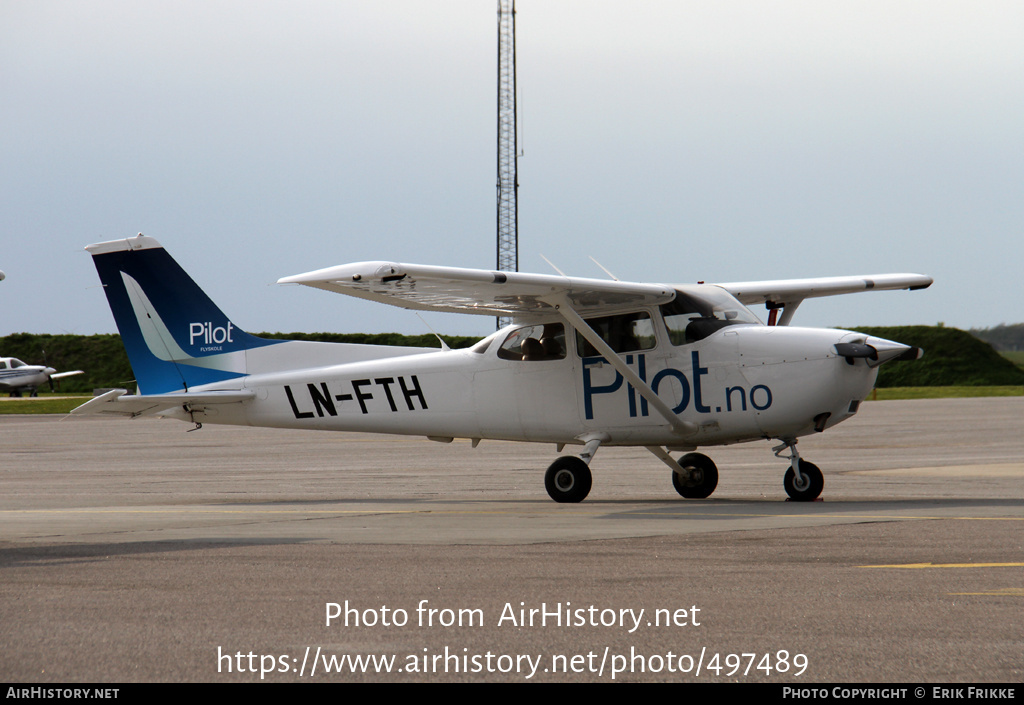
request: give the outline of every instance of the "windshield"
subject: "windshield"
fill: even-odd
[[[761,321],[748,309],[726,291],[717,287],[709,286],[696,291],[685,292],[677,290],[675,299],[670,303],[662,305],[661,310],[673,345],[684,345],[703,339],[722,328],[733,325],[760,325]]]

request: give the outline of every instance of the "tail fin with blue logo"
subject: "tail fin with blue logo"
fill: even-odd
[[[124,344],[141,394],[160,394],[185,391],[197,386],[245,377],[247,373],[247,350],[278,344],[284,341],[257,338],[241,330],[225,315],[155,239],[141,235],[137,237],[89,245],[86,249],[91,253]]]

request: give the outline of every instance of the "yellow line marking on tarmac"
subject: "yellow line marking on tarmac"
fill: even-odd
[[[880,565],[870,565],[858,566],[862,568],[889,568],[912,569],[947,568],[980,568],[1003,567],[1024,567],[1024,562],[1010,562],[1008,563],[954,563],[946,564],[924,563]]]
[[[985,592],[973,592],[951,593],[947,593],[948,595],[959,596],[1001,596],[1024,597],[1024,588],[1004,588],[1004,589]]]

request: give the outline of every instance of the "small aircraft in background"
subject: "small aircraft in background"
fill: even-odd
[[[54,368],[42,365],[29,365],[16,358],[3,356],[0,360],[0,392],[6,391],[12,396],[21,396],[21,392],[28,391],[32,397],[37,396],[37,388],[47,383],[53,391],[53,380],[84,373],[82,370],[58,373]]]
[[[207,423],[420,435],[436,441],[497,439],[582,447],[578,453],[557,458],[545,472],[545,489],[558,502],[581,502],[592,488],[591,464],[599,446],[643,446],[669,468],[674,489],[685,498],[710,497],[718,482],[717,465],[697,448],[758,440],[775,441],[774,454],[788,460],[783,485],[791,499],[810,502],[821,494],[824,480],[819,468],[799,457],[797,438],[821,432],[854,415],[874,385],[878,366],[890,360],[919,358],[919,349],[852,331],[790,327],[794,311],[807,298],[875,290],[926,289],[933,279],[915,273],[718,284],[664,285],[382,262],[348,264],[284,278],[279,283],[304,285],[406,308],[513,318],[514,323],[464,350],[408,348],[261,339],[244,332],[225,316],[154,238],[141,236],[88,245],[136,376],[138,394],[114,389],[73,410],[77,414],[156,415]],[[765,304],[771,314],[766,326],[745,305]]]

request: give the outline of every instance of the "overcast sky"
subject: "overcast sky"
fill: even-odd
[[[937,281],[928,291],[863,294],[806,302],[794,318],[797,325],[936,324],[971,327],[1024,321],[1024,2],[850,1],[845,2],[520,0],[516,8],[520,118],[519,269],[550,273],[541,253],[570,275],[602,277],[589,254],[623,280],[669,283],[755,280],[902,271],[927,273]],[[144,233],[159,240],[237,324],[251,331],[426,332],[415,313],[315,290],[273,284],[280,277],[347,262],[379,259],[493,269],[495,260],[496,4],[495,0],[218,2],[0,0],[0,265],[0,336],[19,331],[91,334],[115,328],[84,245]],[[485,334],[493,330],[493,318],[426,315],[440,333]]]

